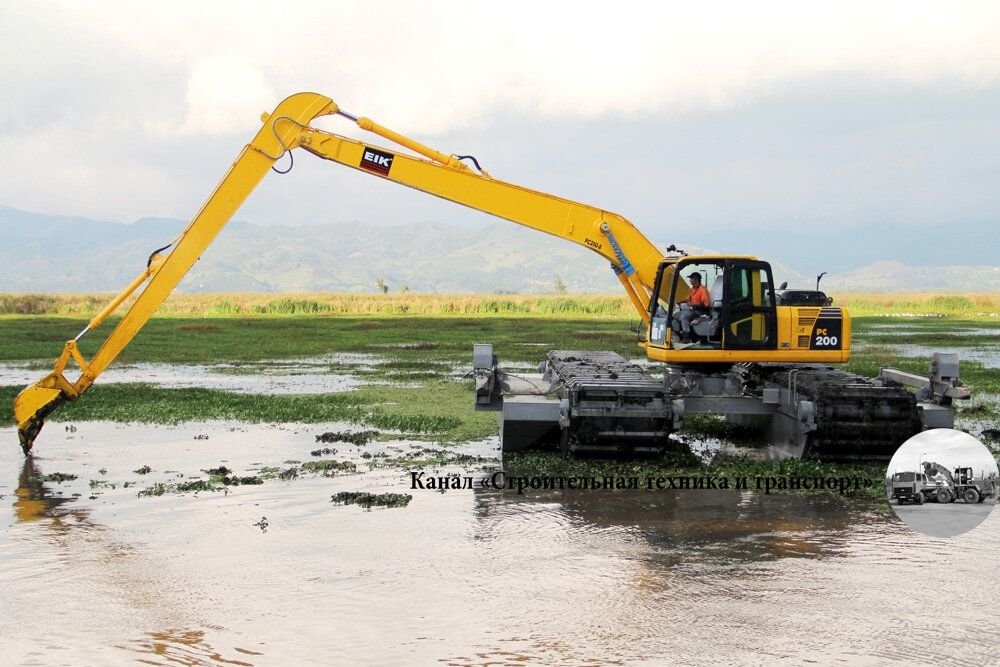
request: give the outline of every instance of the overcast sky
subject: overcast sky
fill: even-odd
[[[0,204],[33,211],[127,222],[145,216],[189,218],[259,126],[259,114],[300,89],[325,93],[353,113],[365,115],[449,153],[473,153],[495,177],[621,212],[653,238],[671,238],[683,227],[814,230],[819,235],[841,233],[844,227],[888,223],[945,229],[951,225],[1000,219],[1000,3],[836,2],[633,3],[629,2],[302,2],[282,5],[247,2],[10,2],[0,3],[0,141]],[[304,224],[356,220],[379,224],[432,220],[469,226],[487,221],[484,216],[301,154],[291,175],[270,175],[236,218],[259,224]],[[345,119],[325,119],[320,126],[335,131],[351,130]]]
[[[983,444],[970,434],[952,429],[932,429],[920,433],[906,441],[894,454],[889,464],[887,474],[891,475],[900,472],[910,472],[922,470],[922,462],[935,462],[952,471],[958,467],[973,467],[975,477],[996,475],[998,471],[996,460]]]

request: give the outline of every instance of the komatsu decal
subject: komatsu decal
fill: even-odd
[[[814,325],[810,339],[809,349],[841,349],[843,340],[843,316],[840,308],[822,308]]]
[[[360,167],[383,176],[388,176],[394,158],[393,154],[387,153],[373,148],[365,147],[363,151]]]

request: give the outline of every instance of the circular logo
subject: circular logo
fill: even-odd
[[[988,517],[1000,491],[1000,479],[996,460],[984,444],[967,433],[948,428],[939,428],[919,433],[903,443],[893,456],[885,475],[886,494],[896,514],[912,529],[936,537],[952,537],[973,529]]]
[[[995,458],[981,442],[967,433],[951,429],[932,429],[913,436],[898,449],[890,461],[886,474],[886,489],[890,503],[897,514],[910,528],[930,536],[949,537],[961,534],[976,527],[989,516],[1000,492],[1000,476]]]

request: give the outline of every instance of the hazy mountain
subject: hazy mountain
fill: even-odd
[[[436,223],[411,223],[388,227],[355,223],[276,227],[235,222],[228,225],[180,285],[182,292],[301,292],[322,291],[373,292],[380,277],[394,292],[404,285],[419,292],[536,293],[554,291],[557,276],[570,292],[616,293],[621,289],[606,261],[582,247],[502,221],[477,231]],[[71,217],[49,216],[0,207],[3,244],[0,248],[0,292],[91,292],[119,290],[144,268],[149,254],[174,238],[186,225],[185,221],[147,217],[128,225]],[[736,239],[697,233],[705,248],[686,246],[689,251],[708,250],[758,255],[772,263],[776,282],[788,281],[791,286],[812,287],[818,271],[831,271],[821,284],[826,290],[877,291],[1000,291],[1000,270],[985,243],[970,251],[970,256],[991,258],[977,265],[951,266],[906,265],[909,256],[891,256],[898,248],[885,244],[872,262],[871,242],[852,264],[836,251],[837,241],[801,245],[802,239],[791,239],[791,249],[782,241],[769,251],[759,234],[742,249]]]

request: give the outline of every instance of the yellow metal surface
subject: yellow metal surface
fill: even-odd
[[[792,329],[793,316],[791,308],[783,307],[776,308],[777,314],[777,328],[778,344],[779,350],[789,350],[797,346],[797,342],[793,340]]]
[[[45,386],[56,384],[50,380],[51,376],[46,376],[46,378],[22,390],[15,399],[14,406],[14,413],[16,422],[19,429],[23,429],[29,426],[31,418],[38,414],[42,408],[50,404],[61,396],[63,390],[56,386]]]
[[[789,363],[793,360],[798,363],[839,363],[849,361],[850,355],[849,351],[837,350],[799,350],[792,354],[781,349],[773,350],[742,350],[684,349],[671,349],[667,346],[646,345],[648,359],[672,363],[724,363],[757,362]]]
[[[620,216],[597,208],[477,174],[461,165],[456,167],[416,157],[313,128],[303,131],[307,138],[299,142],[302,148],[322,158],[369,173],[362,165],[362,158],[366,150],[374,148],[392,155],[391,167],[383,177],[391,181],[580,244],[605,257],[608,261],[618,265],[619,261],[601,229],[603,222],[611,226],[618,242],[635,269],[636,280],[648,290],[653,285],[662,253],[631,223]],[[638,313],[645,312],[647,303],[643,303]]]
[[[619,272],[615,275],[621,283],[632,303],[633,307],[639,312],[647,326],[650,324],[649,312],[645,309],[648,302],[648,297],[644,299],[636,290],[634,286],[627,276],[623,272]]]
[[[357,125],[362,129],[378,135],[428,158],[438,163],[459,169],[469,169],[463,163],[454,156],[447,155],[378,124],[366,117],[357,119]]]
[[[111,314],[137,289],[147,280],[152,273],[151,267],[146,269],[135,278],[132,283],[128,286],[103,309],[91,319],[87,327],[92,330],[99,328],[105,319]]]
[[[286,151],[294,148],[302,128],[316,117],[337,112],[337,107],[329,98],[313,93],[300,93],[285,99],[266,120],[262,128],[240,154],[228,172],[178,239],[169,255],[160,263],[156,264],[146,286],[90,362],[84,361],[74,346],[68,344],[53,373],[23,391],[14,402],[22,448],[29,451],[45,417],[61,400],[74,399],[84,392],[125,347],[159,307],[271,167]],[[84,372],[76,383],[69,384],[62,375],[67,352],[72,353]],[[98,319],[102,319],[121,303],[124,297],[113,300]],[[145,279],[141,276],[129,286],[134,290]]]

